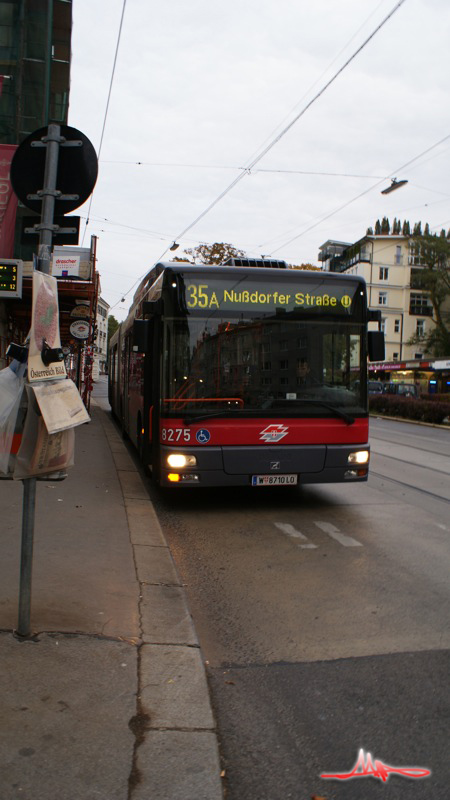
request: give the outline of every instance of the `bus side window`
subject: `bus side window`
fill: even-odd
[[[137,352],[144,353],[148,352],[149,346],[149,340],[150,320],[136,319],[133,323],[132,335],[133,345],[133,350]]]

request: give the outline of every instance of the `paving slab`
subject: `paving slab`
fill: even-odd
[[[167,544],[152,504],[149,500],[138,500],[125,498],[125,505],[130,533],[130,538],[133,545],[141,544],[142,545],[167,546]]]
[[[128,780],[132,767],[135,739],[128,724],[136,712],[137,648],[131,644],[92,637],[51,634],[40,634],[35,641],[18,641],[12,634],[2,633],[0,637],[0,689],[2,700],[0,707],[0,751],[1,755],[0,794],[2,800],[76,800],[126,800],[128,791]]]
[[[180,580],[171,556],[170,550],[166,547],[146,545],[138,545],[134,546],[137,573],[140,582],[144,583],[159,584],[180,585]]]
[[[0,586],[0,763],[0,800],[167,800],[222,800],[217,737],[203,661],[182,586],[156,514],[130,453],[108,414],[92,400],[91,422],[76,429],[75,465],[64,482],[38,481],[36,497],[30,638],[19,640],[13,633],[18,621],[18,607],[23,484],[0,480],[1,531]]]
[[[206,679],[199,649],[191,647],[143,644],[140,651],[141,665],[140,673],[141,677],[140,696],[141,705],[144,712],[149,715],[151,728],[214,729],[215,725],[209,701]]]
[[[31,624],[32,631],[62,631],[106,634],[111,636],[140,637],[138,606],[139,592],[124,500],[118,475],[105,434],[97,415],[103,412],[93,410],[91,422],[76,429],[75,466],[69,470],[67,479],[61,482],[41,481],[36,482],[36,500],[34,531]],[[0,480],[1,533],[0,586],[0,629],[15,629],[17,625],[20,567],[23,488],[22,482]]]
[[[137,765],[141,778],[141,783],[137,785],[133,793],[133,800],[219,800],[222,796],[220,776],[220,767],[215,736],[207,731],[190,732],[170,731],[150,731],[138,752]]]
[[[166,644],[183,644],[193,646],[198,646],[198,641],[189,610],[187,606],[184,590],[178,586],[145,585],[141,587],[142,599],[141,598],[142,639],[145,643]]]
[[[134,472],[119,470],[118,475],[122,488],[123,496],[126,498],[131,498],[143,500],[148,500],[148,493],[147,493],[139,475],[136,471]]]

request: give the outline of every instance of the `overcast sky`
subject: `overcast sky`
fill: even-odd
[[[125,317],[138,281],[176,239],[180,244],[177,254],[200,243],[227,242],[255,257],[269,254],[295,264],[317,261],[319,247],[328,239],[355,242],[382,216],[428,222],[433,229],[450,228],[450,118],[449,89],[450,61],[450,5],[447,0],[406,0],[360,52],[248,174],[245,170],[309,104],[397,5],[396,0],[171,0],[127,0],[105,128],[105,118],[124,0],[73,0],[72,62],[69,124],[85,133],[100,154],[98,180],[91,200],[81,207],[83,246],[89,246],[91,234],[98,236],[98,263],[103,296],[118,319]],[[381,192],[393,178],[409,180],[408,185],[384,197]],[[197,224],[189,227],[240,175],[240,180]]]

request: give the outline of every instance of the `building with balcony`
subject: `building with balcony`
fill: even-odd
[[[369,367],[381,379],[388,380],[397,379],[420,383],[420,388],[424,391],[430,390],[430,381],[434,381],[434,364],[438,362],[424,350],[422,345],[407,343],[416,335],[421,336],[427,333],[432,325],[433,309],[426,292],[411,286],[412,277],[423,269],[411,236],[399,234],[365,235],[357,242],[350,244],[328,240],[319,249],[319,258],[325,270],[361,275],[366,280],[369,308],[380,310],[382,315],[381,327],[385,334],[386,356],[385,362]],[[439,389],[443,391],[450,390],[450,372],[441,376]]]

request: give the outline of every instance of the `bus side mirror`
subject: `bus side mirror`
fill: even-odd
[[[385,341],[384,332],[380,331],[368,331],[368,351],[369,361],[373,362],[376,361],[384,361],[385,357]]]
[[[150,320],[140,320],[134,320],[132,332],[133,342],[133,350],[136,352],[144,353],[148,352],[149,346],[148,344],[149,340],[149,330]]]

